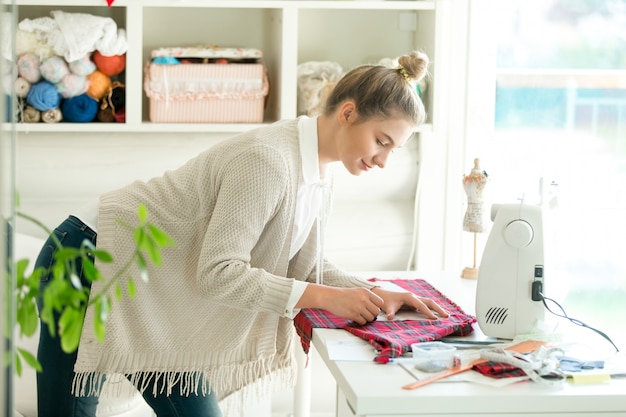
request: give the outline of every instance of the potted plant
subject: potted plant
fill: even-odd
[[[84,241],[79,248],[71,248],[63,247],[46,226],[35,218],[18,212],[18,216],[34,223],[43,229],[54,239],[58,249],[55,254],[55,262],[49,271],[40,266],[27,275],[29,259],[18,259],[13,264],[16,280],[14,288],[11,281],[11,271],[6,272],[7,296],[14,299],[5,301],[5,309],[15,305],[15,325],[20,336],[30,337],[36,332],[39,325],[39,317],[47,326],[47,331],[54,335],[58,332],[63,350],[68,353],[75,351],[78,347],[87,308],[95,308],[94,331],[100,343],[105,339],[106,323],[113,305],[111,293],[118,299],[122,298],[124,285],[129,297],[134,297],[136,291],[133,279],[128,272],[132,265],[138,266],[142,280],[148,281],[147,269],[149,262],[157,267],[161,265],[161,248],[175,245],[170,236],[157,226],[148,221],[148,213],[145,205],[140,205],[137,212],[138,222],[136,226],[120,223],[134,235],[135,249],[124,262],[122,268],[112,277],[102,276],[94,261],[109,263],[113,261],[112,256],[106,251],[97,248],[90,241]],[[41,365],[34,354],[23,348],[16,347],[13,359],[16,373],[21,376],[23,362],[41,372]],[[90,294],[90,289],[82,286],[75,267],[78,260],[82,262],[84,275],[89,281],[108,280],[100,292]],[[52,273],[52,281],[41,294],[39,288],[40,277],[48,273]],[[41,296],[43,301],[43,308],[38,312],[37,300]],[[8,310],[6,317],[13,317]],[[9,325],[9,332],[15,330]]]

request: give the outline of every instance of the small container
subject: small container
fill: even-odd
[[[456,352],[456,348],[445,343],[441,342],[424,342],[422,343],[415,343],[411,345],[411,347],[413,354],[414,365],[416,369],[426,372],[437,372],[453,367],[454,356]]]

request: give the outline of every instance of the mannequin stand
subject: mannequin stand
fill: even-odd
[[[477,233],[474,233],[474,237],[473,260],[473,266],[471,267],[465,267],[462,272],[461,276],[462,278],[473,279],[477,279],[478,277],[478,269],[476,265],[476,247]]]

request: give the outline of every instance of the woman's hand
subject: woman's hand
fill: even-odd
[[[379,287],[374,287],[372,292],[378,295],[384,301],[381,309],[385,312],[388,319],[393,319],[398,311],[402,309],[411,309],[423,313],[427,318],[432,319],[444,318],[450,316],[447,312],[433,300],[428,298],[419,297],[412,293],[404,291],[393,291],[385,290]]]
[[[302,308],[318,308],[326,310],[336,316],[347,319],[362,325],[375,320],[380,312],[384,303],[383,299],[370,290],[365,288],[342,288],[326,286],[314,284],[309,284],[295,307]]]

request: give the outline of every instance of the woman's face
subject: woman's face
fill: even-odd
[[[344,127],[343,135],[339,148],[341,162],[352,175],[359,175],[375,167],[384,168],[392,151],[404,145],[413,133],[413,127],[410,122],[402,118],[392,118],[388,119],[375,119],[360,123],[352,123]]]

